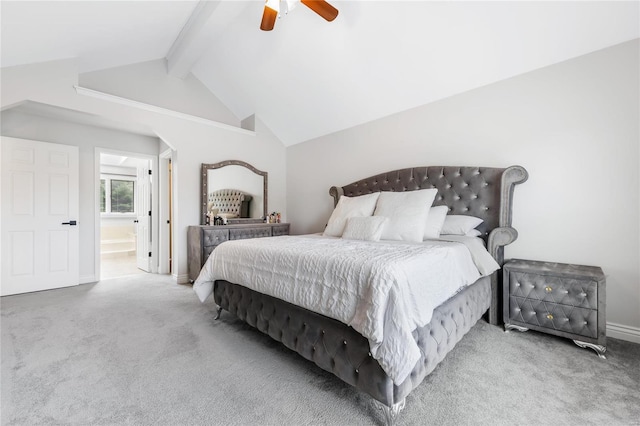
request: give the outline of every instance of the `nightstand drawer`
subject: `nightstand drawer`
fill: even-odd
[[[515,271],[509,271],[509,295],[518,297],[532,299],[564,305],[573,306],[590,309],[597,309],[598,298],[596,281],[588,279],[580,279]]]
[[[598,337],[598,311],[594,309],[589,309],[581,308],[533,299],[511,296],[509,300],[510,302],[509,320],[528,325],[555,330],[595,339]]]

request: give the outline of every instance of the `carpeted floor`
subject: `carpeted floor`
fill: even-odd
[[[145,274],[71,288],[1,298],[1,421],[3,425],[71,424],[82,425],[381,425],[381,415],[369,407],[369,398],[226,313],[215,322],[213,301],[200,305],[190,287],[175,285],[169,277]],[[397,424],[416,425],[627,425],[640,424],[640,345],[609,338],[607,360],[600,360],[592,350],[580,349],[569,341],[533,332],[509,333],[480,321],[438,367],[409,397]]]

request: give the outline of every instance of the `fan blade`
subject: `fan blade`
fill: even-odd
[[[323,0],[301,0],[301,2],[323,18],[328,21],[332,21],[336,18],[338,14],[338,10],[327,2]]]
[[[278,15],[277,11],[265,5],[262,19],[260,29],[264,31],[269,31],[273,30]]]

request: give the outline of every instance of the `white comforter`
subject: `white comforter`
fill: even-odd
[[[372,355],[396,385],[402,384],[420,357],[420,351],[412,336],[412,331],[430,321],[435,308],[465,286],[475,282],[481,275],[466,245],[461,243],[434,240],[421,243],[408,243],[387,241],[371,242],[308,235],[240,240],[225,242],[213,251],[194,284],[194,290],[202,302],[212,293],[214,281],[220,279],[239,284],[338,320],[352,327],[369,340]],[[480,268],[486,276],[500,267],[493,261],[493,265],[484,265]]]

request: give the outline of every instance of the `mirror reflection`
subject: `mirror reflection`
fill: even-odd
[[[256,169],[248,163],[236,160],[230,160],[213,164],[202,164],[202,190],[201,194],[202,210],[201,224],[213,224],[212,217],[224,218],[229,223],[261,222],[267,211],[267,173]]]

